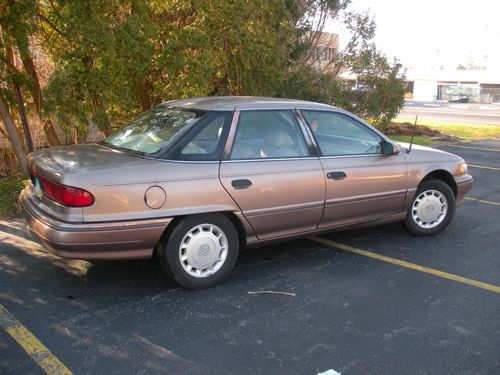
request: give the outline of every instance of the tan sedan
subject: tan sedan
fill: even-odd
[[[250,97],[212,97],[167,102],[148,111],[99,144],[58,147],[31,153],[28,160],[32,184],[22,192],[20,200],[29,229],[47,250],[62,257],[85,259],[124,259],[147,258],[156,253],[165,271],[180,284],[189,288],[201,288],[211,286],[228,276],[235,265],[240,249],[274,241],[313,235],[323,232],[401,221],[413,235],[430,235],[442,231],[451,221],[457,204],[462,202],[473,183],[464,160],[458,156],[426,147],[397,144],[352,114],[328,105],[301,101]]]

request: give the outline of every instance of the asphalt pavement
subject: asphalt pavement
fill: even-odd
[[[413,122],[417,114],[420,120],[437,121],[453,123],[478,124],[495,125],[500,126],[500,104],[457,103],[439,102],[421,102],[408,100],[396,118]]]
[[[500,374],[500,257],[500,140],[441,148],[465,157],[476,183],[467,200],[457,209],[455,218],[445,232],[433,237],[413,237],[399,224],[329,234],[320,238],[342,245],[344,249],[307,239],[243,251],[233,274],[221,285],[203,291],[186,291],[165,278],[154,261],[103,262],[99,263],[61,259],[47,254],[26,234],[21,220],[0,220],[0,306],[33,336],[19,340],[33,344],[35,338],[68,369],[76,374],[168,373],[173,374],[316,374],[332,369],[345,374]],[[0,316],[0,370],[0,374],[38,374],[44,372],[36,362],[41,356],[28,354],[6,329],[5,312]],[[248,295],[249,291],[287,291],[296,295]],[[484,283],[489,289],[466,280]],[[348,249],[370,251],[357,253]]]

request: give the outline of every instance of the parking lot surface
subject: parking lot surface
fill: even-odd
[[[347,374],[500,374],[500,140],[441,147],[465,158],[475,179],[475,185],[467,200],[457,208],[455,218],[445,232],[433,237],[411,237],[400,223],[321,236],[321,242],[304,239],[242,252],[233,275],[218,287],[200,291],[186,291],[165,278],[154,261],[105,262],[97,263],[61,259],[47,254],[26,233],[21,219],[0,221],[0,374],[43,374],[42,363],[48,372],[99,373],[242,374],[315,374],[331,369]],[[249,295],[248,291],[285,291],[296,295]],[[16,336],[23,328],[30,334]]]

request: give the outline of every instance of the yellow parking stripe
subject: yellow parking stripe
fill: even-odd
[[[356,248],[349,245],[332,241],[319,237],[315,237],[310,240],[353,253],[396,265],[413,270],[429,274],[446,279],[483,289],[500,294],[500,287],[470,279],[431,268],[415,264],[401,260],[389,257],[372,252]]]
[[[487,166],[478,165],[470,164],[467,163],[468,168],[469,167],[485,169],[492,170],[500,171],[500,168],[493,167]]]
[[[57,358],[25,327],[11,314],[0,304],[0,325],[30,356],[48,375],[69,375],[73,373]]]
[[[466,146],[452,145],[447,145],[447,147],[461,148],[466,149],[473,149],[487,151],[500,152],[500,149],[495,149],[479,147]]]
[[[500,206],[500,202],[496,202],[492,201],[477,199],[478,198],[465,197],[464,199],[466,200],[478,202],[487,204],[496,205]]]

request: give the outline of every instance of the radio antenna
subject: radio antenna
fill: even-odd
[[[412,148],[415,133],[418,117],[418,113],[415,118],[414,126],[411,139],[410,142],[409,149],[408,147],[407,153],[411,153],[410,152]]]

